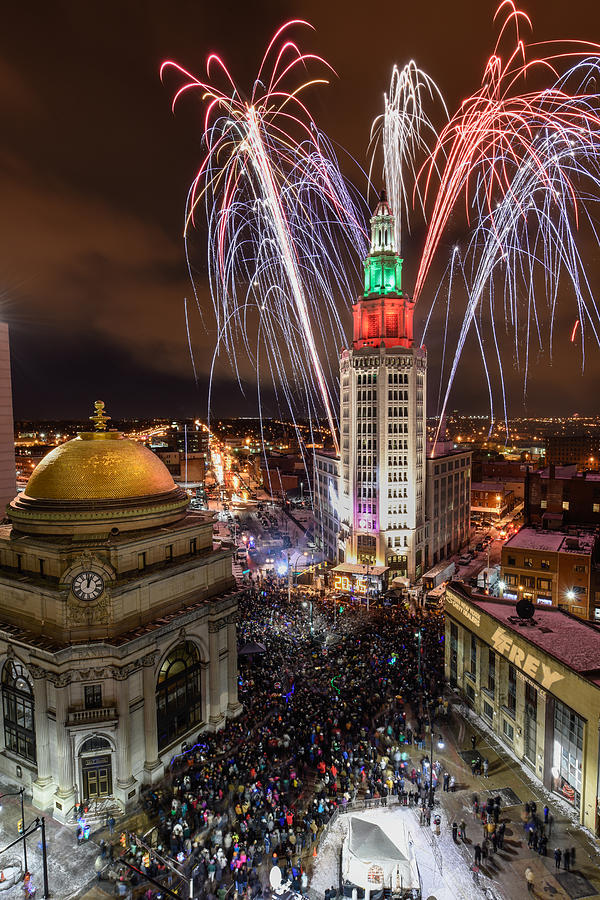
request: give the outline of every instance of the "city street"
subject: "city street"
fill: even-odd
[[[75,897],[94,875],[94,863],[99,852],[99,846],[92,838],[78,846],[75,831],[75,824],[68,826],[62,825],[46,814],[45,818],[48,868],[48,880],[51,897],[64,900]],[[17,786],[3,779],[0,783],[1,802],[0,823],[0,848],[5,848],[18,837],[18,823],[21,818],[20,796],[3,796],[17,790]],[[42,854],[41,849],[41,833],[39,830],[27,839],[27,852],[28,866],[38,899],[43,896]],[[21,841],[2,856],[3,866],[8,867],[13,859],[23,863],[23,849]],[[44,814],[33,807],[26,796],[25,801],[25,827],[29,826],[36,817],[40,817]],[[23,896],[22,882],[11,888],[0,892],[0,896],[9,900]]]
[[[481,801],[498,793],[503,799],[502,819],[506,821],[505,849],[497,853],[481,866],[481,874],[492,882],[493,889],[507,897],[519,897],[526,889],[524,872],[528,865],[533,869],[536,879],[535,894],[540,897],[562,897],[575,898],[600,896],[600,857],[596,843],[576,822],[575,812],[563,801],[551,794],[514,759],[493,735],[480,729],[480,723],[455,711],[451,717],[447,728],[442,728],[446,741],[445,751],[440,754],[443,764],[456,778],[457,790],[441,794],[444,827],[449,833],[452,823],[464,819],[467,824],[467,840],[459,845],[462,858],[468,866],[472,866],[474,845],[481,842],[482,830],[472,811],[472,796],[475,792]],[[528,847],[522,819],[523,804],[535,801],[539,815],[546,803],[549,807],[553,818],[546,856],[540,856]],[[471,737],[474,733],[476,737],[476,751],[489,760],[489,777],[472,776],[470,766],[465,760],[472,757]],[[576,855],[572,871],[556,870],[553,852],[555,847],[576,847]]]

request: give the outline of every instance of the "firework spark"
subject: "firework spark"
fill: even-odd
[[[437,143],[437,132],[426,110],[428,104],[437,101],[443,109],[447,120],[448,112],[442,94],[433,80],[411,60],[401,69],[393,67],[389,91],[384,97],[384,113],[374,120],[371,130],[371,170],[374,164],[375,155],[380,145],[383,151],[383,172],[388,196],[395,215],[395,251],[401,252],[401,235],[403,222],[410,229],[410,221],[415,196],[425,212],[417,178],[417,160],[422,153],[430,157],[431,147]]]
[[[260,394],[260,368],[264,358],[276,389],[281,391],[295,422],[301,414],[314,421],[324,410],[337,448],[337,419],[333,388],[336,376],[322,364],[323,347],[344,344],[344,330],[336,304],[336,295],[353,296],[352,284],[357,262],[366,251],[364,213],[359,202],[342,177],[332,145],[316,126],[301,96],[312,86],[328,82],[320,76],[290,84],[313,65],[329,74],[331,67],[320,57],[302,52],[288,35],[293,28],[310,27],[305,21],[293,20],[279,29],[269,44],[248,99],[236,85],[223,61],[213,53],[207,60],[207,80],[200,80],[172,60],[162,64],[161,75],[172,70],[182,82],[174,96],[173,105],[185,94],[197,89],[206,105],[204,124],[205,154],[189,193],[186,215],[186,237],[195,220],[198,204],[204,199],[209,228],[209,271],[218,337],[213,363],[224,347],[237,374],[240,345],[257,367],[257,388]],[[256,347],[250,343],[252,312],[258,315]],[[223,90],[210,81],[213,67],[225,81]]]
[[[424,180],[424,198],[434,198],[415,286],[414,299],[420,298],[435,255],[462,198],[471,235],[460,263],[468,298],[440,412],[443,416],[468,330],[474,324],[489,379],[482,337],[484,298],[488,297],[487,314],[500,373],[505,416],[506,402],[496,323],[499,318],[513,334],[515,363],[523,368],[525,386],[529,369],[530,342],[535,340],[541,350],[546,342],[551,354],[559,284],[564,276],[575,299],[582,336],[586,325],[598,343],[600,332],[600,317],[578,247],[577,235],[584,224],[598,243],[591,207],[600,197],[600,103],[594,86],[600,74],[600,46],[587,42],[526,44],[520,34],[520,23],[532,24],[511,0],[503,0],[496,15],[503,18],[495,51],[487,64],[480,90],[466,100],[440,133],[436,147],[418,176]],[[504,59],[500,54],[500,45],[514,28],[514,41]],[[503,304],[495,303],[494,290],[500,280]],[[439,188],[432,190],[439,171]],[[533,82],[541,86],[534,90],[528,88]]]

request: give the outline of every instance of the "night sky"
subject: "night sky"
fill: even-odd
[[[194,236],[206,330],[197,317],[192,321],[199,385],[194,384],[185,331],[184,297],[191,296],[181,238],[185,195],[201,158],[201,107],[187,102],[171,115],[171,87],[161,84],[157,71],[162,60],[169,57],[202,76],[207,53],[220,51],[240,83],[250,85],[267,42],[277,27],[290,17],[308,18],[317,31],[303,35],[302,49],[325,55],[340,76],[311,99],[311,110],[320,127],[364,164],[371,120],[379,113],[393,63],[404,64],[412,56],[439,84],[451,109],[476,88],[496,37],[491,20],[497,3],[471,0],[370,4],[333,0],[256,0],[245,2],[94,0],[4,5],[0,45],[0,103],[3,126],[0,154],[1,240],[0,267],[3,313],[11,328],[15,417],[85,417],[93,399],[103,397],[114,416],[205,415],[208,369],[215,336],[206,278],[205,235],[201,230]],[[576,313],[567,299],[560,308],[553,365],[534,356],[526,404],[509,353],[505,348],[512,412],[538,414],[599,413],[600,352],[589,344],[586,374],[582,377],[580,351],[567,340]],[[536,38],[569,37],[600,41],[600,4],[595,0],[528,0],[521,5],[533,17]],[[450,406],[467,413],[487,411],[487,391],[474,347],[469,344]],[[213,411],[221,416],[252,413],[255,397],[250,371],[248,399],[241,397],[226,362],[219,368]],[[422,231],[404,249],[404,286],[410,293]],[[440,343],[433,335],[429,340],[431,401],[436,398]],[[593,287],[600,293],[600,268],[597,249],[589,259]]]

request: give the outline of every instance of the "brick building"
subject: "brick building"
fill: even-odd
[[[514,600],[525,598],[540,606],[553,606],[569,611],[580,618],[600,620],[600,603],[597,535],[587,532],[569,533],[524,527],[503,545],[501,560],[501,590],[505,599]]]

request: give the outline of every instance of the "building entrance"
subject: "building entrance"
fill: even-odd
[[[112,767],[110,755],[82,758],[83,791],[85,799],[95,799],[110,796],[112,793]]]

